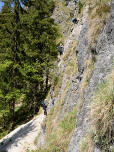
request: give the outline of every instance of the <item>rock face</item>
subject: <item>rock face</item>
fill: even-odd
[[[68,4],[69,9],[70,8],[75,7],[73,6],[77,4],[79,0],[71,0]]]
[[[61,30],[61,31],[64,37],[68,34],[69,26],[69,22],[71,22],[72,18],[72,17],[76,15],[77,17],[76,13],[78,10],[76,6],[74,9],[74,7],[78,2],[78,0],[60,0],[61,4],[63,2],[67,3],[63,5],[65,6],[61,5],[63,4],[57,5],[56,4],[52,17],[59,26],[60,24]]]
[[[86,120],[86,118],[88,118],[87,112],[89,111],[88,106],[89,105],[91,101],[90,98],[93,94],[93,90],[94,92],[97,87],[97,84],[102,82],[106,77],[111,71],[114,65],[114,22],[114,0],[113,0],[111,6],[110,16],[105,26],[103,31],[98,40],[96,51],[98,53],[96,62],[95,63],[91,79],[90,79],[88,87],[84,95],[84,102],[81,111],[77,116],[77,125],[71,140],[69,147],[69,152],[80,152],[80,143],[82,139],[83,136],[88,132],[89,128],[89,124]],[[76,51],[77,57],[78,73],[76,74],[76,78],[78,78],[80,82],[80,84],[83,79],[84,72],[84,62],[87,58],[91,58],[92,57],[90,51],[89,53],[89,48],[87,36],[88,30],[88,20],[86,20],[81,31],[77,46]],[[101,150],[95,147],[94,152],[98,152]]]
[[[70,48],[74,41],[81,39],[81,41],[79,41],[80,45],[79,44],[80,48],[78,49],[85,49],[86,46],[86,50],[81,58],[78,59],[82,62],[82,60],[86,60],[86,58],[85,54],[87,54],[88,48],[87,44],[88,42],[87,37],[88,27],[88,23],[86,19],[88,16],[88,6],[87,4],[83,13],[83,16],[80,23],[79,21],[78,24],[76,24],[73,31],[68,37],[65,43],[64,44],[64,51],[63,58],[64,56]],[[71,109],[76,105],[77,101],[79,98],[79,93],[76,92],[79,90],[80,80],[81,76],[83,72],[83,67],[84,66],[80,67],[78,72],[75,77],[72,77],[71,75],[70,79],[71,85],[67,92],[67,94],[65,96],[65,100],[63,108],[61,114],[60,118],[62,118],[64,115],[64,110],[67,106],[67,111]],[[54,99],[53,96],[54,91],[52,87],[50,90],[51,97],[50,102],[48,109],[49,108],[50,110],[53,105],[57,106],[56,105],[56,103],[60,100],[61,96],[58,95],[58,98]],[[64,91],[64,88],[67,82],[67,78],[66,78],[65,74],[64,74],[62,82],[61,90],[60,91],[62,95]],[[65,71],[66,67],[62,61],[58,64],[59,69],[58,73]],[[86,22],[85,23],[83,26],[82,22]],[[79,39],[79,34],[82,37],[80,38]],[[82,34],[80,34],[80,31],[82,31]],[[75,56],[71,57],[74,58],[74,57]],[[83,43],[84,40],[84,45]]]
[[[48,114],[50,110],[54,105],[54,111],[56,108],[57,104],[60,100],[62,98],[62,94],[64,94],[64,89],[69,82],[70,86],[65,94],[62,104],[62,107],[60,111],[60,115],[58,117],[58,113],[55,119],[56,124],[62,119],[66,113],[76,105],[78,106],[76,119],[77,124],[69,145],[69,152],[81,152],[80,149],[80,144],[82,140],[82,139],[89,130],[91,121],[89,119],[89,115],[90,109],[88,108],[91,102],[91,96],[92,98],[94,92],[97,88],[98,87],[98,83],[102,83],[102,82],[111,71],[114,65],[114,0],[113,0],[111,4],[111,7],[110,16],[102,32],[96,42],[97,42],[97,44],[95,48],[94,46],[94,51],[95,51],[97,55],[97,59],[96,60],[92,66],[91,73],[89,73],[88,68],[86,65],[88,61],[91,66],[92,61],[91,63],[90,61],[94,59],[94,54],[90,49],[90,43],[88,39],[89,35],[89,28],[88,9],[89,5],[87,3],[80,21],[75,26],[72,33],[71,32],[67,39],[64,43],[64,53],[63,53],[61,61],[57,64],[58,70],[57,75],[64,73],[63,75],[62,84],[58,93],[56,97],[54,95],[54,90],[53,86],[51,87],[50,92],[50,100],[48,108]],[[69,78],[67,77],[65,72],[69,63],[65,63],[63,60],[65,55],[70,50],[72,45],[74,41],[77,41],[76,52],[77,61],[76,66],[77,66],[77,70],[74,75],[69,74]],[[94,147],[94,148],[93,152],[98,152],[102,151],[97,147]],[[68,61],[70,57],[70,63],[74,58],[74,56],[68,56],[66,60]],[[62,12],[61,10],[59,13],[58,12],[60,18]],[[88,72],[89,80],[85,80],[87,79],[86,74],[87,75]],[[87,81],[87,85],[84,84],[85,81]],[[55,11],[57,15],[57,8]],[[52,17],[55,17],[55,13],[54,16]],[[54,128],[56,128],[56,125],[55,126]],[[73,1],[70,2],[73,3]]]

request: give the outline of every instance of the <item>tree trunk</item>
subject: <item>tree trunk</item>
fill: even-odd
[[[3,113],[3,129],[5,129],[5,117]]]
[[[33,117],[35,115],[36,109],[36,97],[34,93],[33,104]]]
[[[15,103],[15,99],[12,99],[11,106],[11,117],[10,130],[12,130],[14,125],[14,113]]]
[[[48,90],[48,73],[46,76],[46,90]]]

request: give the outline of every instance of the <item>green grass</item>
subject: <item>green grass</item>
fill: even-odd
[[[37,145],[38,137],[35,137],[34,144]]]
[[[78,4],[79,8],[78,12],[81,13],[82,9],[84,5],[80,0]]]
[[[92,48],[96,48],[96,41],[94,40],[98,39],[99,35],[101,34],[102,30],[106,23],[108,18],[109,18],[110,12],[110,5],[106,2],[108,1],[106,0],[96,0],[94,1],[92,0],[87,1],[89,2],[89,39],[90,47]],[[108,2],[112,2],[110,0]]]
[[[103,12],[104,13],[108,14],[110,10],[110,6],[106,4],[102,5],[96,10],[97,15],[102,16]]]
[[[64,75],[64,72],[61,72],[58,76],[55,75],[53,78],[53,84],[54,84],[54,97],[56,97],[59,93],[61,88],[61,85],[62,85],[63,75]],[[55,73],[56,74],[56,73]]]
[[[47,141],[48,145],[47,149],[45,150],[48,151],[52,152],[52,151],[56,152],[57,150],[57,152],[61,151],[59,152],[66,151],[64,152],[68,151],[69,143],[71,139],[72,135],[76,125],[76,111],[77,107],[75,105],[75,107],[65,114],[64,118],[58,123],[56,129],[54,130],[51,128],[53,121],[50,119],[51,120],[50,125],[49,122],[47,123],[49,124],[50,128],[47,128],[46,130],[50,129],[51,133],[47,135],[49,136],[46,141]],[[53,107],[50,115],[52,116],[53,114]]]
[[[66,114],[66,115],[63,119],[59,124],[59,127],[63,129],[63,133],[66,133],[66,131],[69,135],[75,127],[76,123],[77,122],[74,122],[76,118],[76,111],[75,110],[77,109],[73,110],[72,110],[67,113],[69,114]]]
[[[81,145],[81,149],[83,152],[89,151],[91,152],[93,144],[93,142],[101,148],[102,152],[104,152],[108,150],[111,151],[111,147],[114,139],[113,121],[114,117],[114,72],[112,72],[103,83],[99,85],[98,90],[95,92],[94,97],[90,106],[91,110],[90,117],[91,115],[91,120],[92,120],[90,133],[89,133],[85,136]],[[85,148],[85,151],[84,150]]]

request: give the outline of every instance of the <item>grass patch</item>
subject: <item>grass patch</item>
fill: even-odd
[[[52,107],[49,114],[48,115],[44,123],[46,123],[46,140],[47,142],[50,141],[50,136],[54,131],[55,126],[56,128],[58,118],[59,118],[62,108],[64,104],[64,99],[67,92],[71,84],[72,83],[67,82],[65,87],[64,90],[63,94],[62,94],[61,98],[57,103],[56,107]]]
[[[64,58],[63,56],[63,61],[67,61],[69,56],[71,52],[71,49],[69,49],[65,54]]]
[[[62,120],[58,123],[56,128],[52,133],[52,129],[51,132],[48,138],[47,142],[49,142],[48,149],[47,147],[46,151],[68,151],[69,143],[71,139],[72,135],[76,125],[76,105],[74,108],[67,113],[66,114]]]
[[[113,144],[114,136],[113,120],[114,122],[114,72],[112,72],[103,83],[104,84],[99,85],[98,89],[95,94],[93,99],[91,100],[93,101],[90,106],[91,110],[90,116],[92,121],[90,133],[86,136],[85,136],[83,141],[82,144],[82,149],[86,149],[87,150],[83,152],[90,151],[93,143],[100,147],[101,151],[103,152],[107,151],[111,151],[112,152],[114,149]],[[88,143],[89,146],[83,146],[87,144],[86,143]],[[88,138],[88,142],[87,142],[87,138]],[[91,136],[88,135],[90,134]]]
[[[97,15],[101,17],[102,17],[105,12],[107,16],[107,14],[108,14],[110,10],[110,6],[106,4],[101,5],[97,10],[96,8],[96,11]]]
[[[65,55],[63,59],[63,60],[65,64],[66,66],[67,64],[66,72],[65,70],[66,76],[69,80],[70,76],[74,76],[76,73],[78,69],[77,67],[77,63],[76,50],[77,40],[75,41],[74,42],[71,47],[72,48],[68,50]]]
[[[67,67],[66,72],[66,76],[69,80],[70,78],[70,76],[74,76],[78,70],[77,63],[77,58],[75,57],[69,64]]]
[[[76,49],[77,41],[78,40],[74,41],[70,49],[66,52],[64,57],[63,58],[64,63],[66,60],[68,64],[69,62],[68,61],[73,55],[73,57],[76,56]],[[70,57],[70,58],[69,59],[69,57]]]
[[[80,14],[84,5],[80,0],[78,3],[79,10],[78,8],[78,13]]]
[[[38,137],[35,137],[34,144],[37,146]]]
[[[106,2],[108,1],[103,0],[99,1],[101,0],[97,0],[93,2],[92,0],[89,0],[89,14],[90,12],[89,19],[89,38],[90,46],[91,48],[95,47],[97,42],[96,41],[101,33],[104,26],[105,25],[108,18],[110,14],[110,7],[109,3]]]
[[[57,97],[58,93],[59,94],[61,87],[63,78],[64,72],[60,73],[57,77],[56,75],[56,79],[53,81],[55,81],[54,90],[54,97]]]
[[[80,145],[80,151],[83,152],[92,152],[93,150],[93,139],[92,141],[93,136],[90,132],[86,135],[85,136],[82,141]]]
[[[80,88],[80,97],[79,101],[77,105],[77,112],[80,113],[82,107],[84,102],[84,95],[90,81],[90,77],[91,78],[94,67],[94,63],[92,59],[87,59],[89,60],[86,60],[84,64],[84,70],[85,68],[84,72],[85,70],[84,75],[82,81],[80,85],[81,85]]]
[[[95,97],[92,104],[91,103],[91,108],[92,126],[94,134],[94,139],[97,138],[96,143],[96,144],[100,145],[101,148],[105,150],[106,147],[111,144],[112,140],[114,140],[114,136],[113,138],[114,132],[113,127],[114,109],[114,72],[113,72],[108,76],[107,81],[106,81],[101,85],[100,85],[98,90],[95,95]]]

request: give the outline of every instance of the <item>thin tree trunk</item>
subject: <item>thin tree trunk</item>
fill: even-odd
[[[36,106],[37,100],[35,92],[33,95],[33,117],[35,115],[36,111]],[[37,81],[35,84],[35,88],[37,88]]]
[[[5,117],[3,113],[3,129],[5,129]]]
[[[10,130],[12,130],[14,125],[14,115],[15,103],[15,99],[12,99],[11,106],[11,119]]]
[[[46,90],[48,90],[48,73],[46,76]]]

